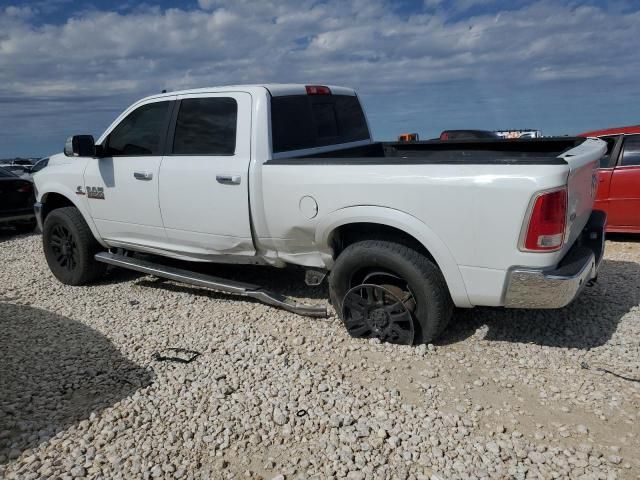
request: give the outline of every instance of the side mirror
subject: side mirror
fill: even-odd
[[[75,135],[67,138],[64,149],[64,154],[69,157],[73,156],[80,157],[94,157],[96,151],[94,139],[92,135]]]

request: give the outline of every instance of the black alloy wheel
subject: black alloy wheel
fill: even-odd
[[[329,278],[329,289],[332,303],[338,312],[349,334],[354,337],[365,338],[378,338],[382,341],[400,344],[418,344],[431,342],[443,331],[452,315],[453,305],[443,274],[429,257],[403,244],[387,240],[362,240],[346,247],[337,257]]]
[[[45,218],[42,238],[45,257],[51,271],[58,280],[67,285],[86,285],[100,278],[105,273],[107,266],[95,260],[94,255],[103,248],[99,245],[79,210],[74,207],[63,207],[51,211]]]
[[[342,304],[343,321],[348,332],[356,338],[378,338],[384,342],[399,344],[412,344],[415,336],[413,311],[414,313],[416,305],[415,299],[406,281],[402,279],[393,273],[382,270],[373,270],[366,273],[358,272],[352,276],[350,283],[352,287],[346,294]]]
[[[50,244],[56,260],[59,266],[71,272],[78,266],[78,247],[71,231],[62,224],[56,224],[51,231]]]

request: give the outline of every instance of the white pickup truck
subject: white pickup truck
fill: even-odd
[[[302,314],[319,315],[327,311],[324,306],[302,305],[257,286],[221,279],[176,266],[175,259],[196,262],[248,264],[283,267],[289,264],[305,267],[307,284],[320,284],[329,272],[330,299],[351,335],[404,344],[429,342],[441,333],[456,307],[501,306],[512,308],[558,308],[569,304],[596,275],[603,254],[605,214],[592,210],[596,185],[595,169],[607,146],[601,140],[578,138],[387,143],[374,142],[356,93],[344,87],[297,85],[256,85],[213,88],[164,93],[140,100],[123,112],[96,142],[88,134],[69,137],[63,153],[51,157],[48,167],[35,175],[37,191],[36,215],[43,231],[44,254],[52,272],[62,283],[81,286],[99,278],[110,264],[197,285],[253,297]]]

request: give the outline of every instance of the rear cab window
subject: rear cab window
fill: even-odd
[[[368,140],[370,136],[365,116],[357,96],[345,95],[322,94],[324,95],[297,95],[275,96],[271,98],[271,116],[273,153],[277,153],[335,145],[364,140]]]

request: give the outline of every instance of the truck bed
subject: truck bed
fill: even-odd
[[[384,225],[407,232],[423,244],[435,259],[449,285],[457,285],[454,301],[458,306],[482,305],[501,306],[507,273],[515,266],[553,270],[581,234],[592,210],[595,168],[607,145],[599,140],[563,137],[519,140],[440,141],[372,143],[355,148],[337,148],[314,155],[290,152],[289,158],[279,154],[261,165],[260,189],[263,201],[257,207],[267,217],[263,225],[257,224],[257,236],[266,247],[275,251],[287,263],[316,267],[331,264],[333,251],[324,245],[331,245],[333,231],[348,223],[367,223]],[[527,252],[518,247],[532,200],[537,193],[565,187],[567,191],[568,212],[564,248],[551,252]]]
[[[436,140],[413,142],[375,142],[367,145],[329,151],[312,155],[300,156],[270,160],[268,164],[369,164],[373,165],[380,164],[520,164],[532,165],[567,164],[565,160],[559,156],[584,142],[585,138],[569,137],[558,137],[541,139],[503,140],[488,139],[478,140],[444,141]]]

